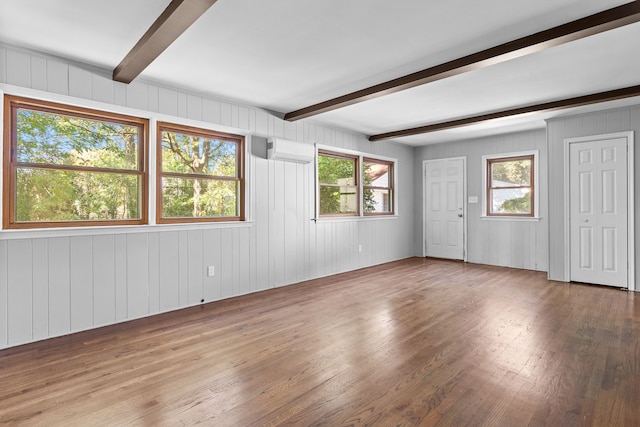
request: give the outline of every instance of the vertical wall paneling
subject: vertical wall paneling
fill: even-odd
[[[115,310],[116,321],[128,320],[128,303],[127,301],[128,297],[127,286],[128,288],[127,275],[127,236],[123,234],[115,236],[114,246],[115,258],[115,303],[116,301]]]
[[[188,294],[188,242],[188,231],[180,231],[178,235],[178,278],[179,300],[179,307],[185,307],[188,303],[189,299]]]
[[[237,250],[238,258],[234,265],[239,274],[238,281],[239,279],[239,288],[238,290],[239,294],[246,294],[253,291],[251,281],[250,271],[253,267],[252,258],[251,260],[249,247],[250,243],[250,232],[253,231],[249,228],[245,227],[243,228],[236,228],[237,233],[238,251]]]
[[[221,119],[221,106],[219,101],[208,99],[203,99],[203,120],[212,123],[220,123]]]
[[[273,199],[274,203],[272,227],[273,230],[270,236],[271,245],[269,253],[273,255],[274,262],[273,267],[275,271],[274,278],[274,287],[282,286],[285,282],[286,278],[286,248],[285,244],[286,240],[286,206],[285,195],[288,190],[288,184],[286,180],[285,168],[286,168],[285,162],[281,161],[272,161],[274,172],[274,194]],[[279,121],[275,120],[276,124]]]
[[[69,69],[68,65],[52,60],[47,60],[46,66],[47,84],[47,90],[50,92],[66,95],[69,93]]]
[[[25,240],[11,241],[8,244],[8,264],[10,267],[7,281],[8,283],[7,301],[8,303],[8,345],[15,345],[29,342],[32,338],[32,299],[33,295],[32,282],[32,246],[31,241]]]
[[[299,267],[297,245],[298,236],[297,231],[297,224],[299,220],[296,203],[297,199],[297,190],[296,192],[297,181],[296,170],[297,164],[290,162],[284,162],[284,224],[283,228],[284,234],[284,277],[283,284],[287,284],[295,282],[297,275],[297,270]]]
[[[3,348],[7,346],[8,312],[8,258],[7,241],[0,241],[0,348]],[[2,55],[3,51],[0,51],[0,55]]]
[[[186,115],[189,119],[201,121],[203,117],[202,114],[202,97],[196,96],[189,94],[186,101],[187,113]]]
[[[92,75],[89,71],[73,66],[69,66],[69,95],[74,97],[86,99],[92,99]]]
[[[148,238],[148,272],[149,294],[149,313],[154,314],[160,312],[160,300],[159,259],[159,233],[149,233]]]
[[[179,286],[179,233],[175,231],[159,233],[159,246],[158,250],[159,264],[159,299],[160,311],[165,311],[177,309],[180,305]]]
[[[46,339],[49,335],[49,280],[48,257],[48,243],[47,239],[41,238],[32,240],[33,298],[32,304],[33,312],[33,340]]]
[[[231,105],[231,126],[237,128],[239,127],[239,118],[240,114],[239,109],[240,111],[239,106],[235,105]]]
[[[548,205],[547,156],[546,134],[544,130],[530,131],[426,146],[416,149],[416,161],[414,171],[416,202],[414,206],[414,216],[416,223],[415,253],[421,255],[423,250],[422,234],[423,224],[423,207],[422,160],[467,156],[467,195],[478,197],[478,203],[467,204],[467,258],[469,262],[548,271],[548,247],[546,239],[548,232]],[[540,221],[526,222],[503,220],[488,220],[480,219],[483,213],[482,198],[483,191],[482,184],[483,169],[482,156],[492,154],[509,153],[538,149]]]
[[[192,305],[199,304],[204,297],[203,287],[204,283],[204,277],[206,273],[206,269],[203,262],[203,240],[201,230],[190,230],[187,234],[188,245],[187,248],[187,264],[188,286],[187,305]]]
[[[122,86],[125,88],[126,98],[126,106],[132,108],[143,110],[147,110],[149,108],[148,101],[149,98],[148,85],[134,80],[134,81],[129,84]]]
[[[269,193],[269,169],[270,161],[263,159],[256,159],[254,174],[256,177],[254,189],[255,201],[255,229],[256,241],[255,245],[256,279],[256,286],[257,290],[266,290],[269,286],[270,257],[269,252],[269,226],[270,222]],[[260,115],[259,113],[256,118],[258,123]],[[267,125],[265,120],[264,125]]]
[[[554,119],[547,121],[547,141],[549,153],[547,168],[549,184],[549,232],[542,244],[546,244],[549,248],[549,278],[555,280],[566,280],[568,272],[565,268],[565,254],[564,243],[565,223],[564,164],[564,139],[629,131],[634,131],[636,145],[640,134],[640,105],[622,108]],[[636,200],[640,200],[640,175],[636,170],[635,180]],[[640,241],[640,227],[636,217],[635,236],[636,242]],[[636,150],[636,165],[640,164],[640,150]],[[640,265],[640,251],[636,251],[636,265]],[[636,282],[636,290],[640,289]]]
[[[114,82],[110,79],[105,76],[101,76],[95,74],[91,75],[92,81],[92,96],[94,100],[101,102],[112,104],[115,102],[114,87]]]
[[[92,260],[92,240],[91,236],[78,236],[70,239],[70,294],[71,316],[71,332],[88,329],[92,327],[94,323],[94,319],[93,308],[94,308]]]
[[[46,59],[41,57],[33,56],[31,58],[31,86],[33,89],[42,90],[42,91],[47,90],[47,68]]]
[[[188,113],[187,104],[187,96],[186,94],[182,92],[178,92],[177,95],[177,101],[178,105],[177,110],[177,116],[180,117],[187,117]]]
[[[0,47],[0,83],[6,83],[6,51],[4,48]]]
[[[10,50],[6,50],[6,80],[8,84],[19,86],[30,87],[31,80],[30,73],[31,68],[30,57],[27,53]]]
[[[93,295],[93,306],[94,326],[102,326],[116,322],[116,283],[115,254],[115,241],[114,236],[110,235],[93,236],[92,249]]]
[[[124,83],[116,82],[112,82],[113,86],[113,90],[114,104],[120,106],[127,106],[127,87]]]
[[[147,93],[148,97],[146,101],[147,107],[149,111],[154,112],[159,112],[159,106],[160,102],[159,97],[159,89],[157,86],[147,85]],[[140,99],[140,102],[144,102],[144,99]]]
[[[226,103],[222,102],[221,104],[220,102],[220,110],[221,114],[220,119],[220,124],[224,125],[225,126],[232,126],[232,108],[231,104]]]
[[[241,258],[241,251],[240,230],[237,228],[232,228],[231,231],[231,245],[230,249],[232,254],[231,270],[232,274],[232,295],[237,295],[241,294],[240,271],[243,265]]]
[[[220,237],[221,235],[221,260],[220,267],[216,269],[216,274],[220,274],[220,294],[221,298],[227,298],[233,295],[233,274],[232,270],[233,260],[233,252],[232,229],[226,228],[221,230]]]
[[[221,298],[221,282],[220,278],[221,268],[221,229],[215,229],[213,230],[205,230],[203,234],[203,260],[205,268],[209,266],[213,266],[215,271],[213,276],[207,276],[204,281],[204,297],[206,302],[214,301]]]
[[[178,95],[176,91],[167,88],[161,87],[158,90],[158,112],[169,115],[178,116]]]
[[[178,231],[152,227],[130,233],[66,235],[57,232],[56,237],[5,239],[0,229],[0,348],[15,344],[59,335],[197,304],[204,298],[206,302],[293,283],[359,267],[408,257],[413,254],[414,217],[413,148],[385,142],[370,144],[364,136],[303,121],[289,123],[262,109],[237,105],[201,95],[138,80],[128,85],[111,81],[105,72],[41,54],[37,55],[1,46],[0,51],[0,83],[48,92],[52,101],[61,100],[57,95],[73,96],[81,106],[84,99],[105,104],[106,109],[119,106],[180,117],[248,130],[254,139],[247,162],[252,200],[251,223],[237,227],[218,226],[186,227]],[[398,219],[348,222],[312,220],[315,215],[314,166],[266,159],[266,138],[283,137],[309,144],[319,143],[397,158],[399,163],[399,195],[402,214]],[[206,277],[206,268],[215,265],[215,276]],[[359,242],[364,244],[362,254],[356,250]],[[24,258],[17,256],[30,247]]]
[[[143,233],[133,233],[127,235],[127,256],[126,260],[127,266],[127,313],[129,319],[145,316],[149,314],[148,252],[149,254],[148,241],[148,235]]]
[[[71,326],[70,319],[71,315],[70,296],[70,279],[69,238],[65,237],[53,238],[48,240],[49,254],[48,258],[49,280],[49,333],[53,336],[62,335],[71,332]]]

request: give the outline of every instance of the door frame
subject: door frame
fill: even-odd
[[[570,235],[571,231],[570,214],[570,144],[577,143],[592,142],[610,139],[626,138],[627,144],[627,232],[628,236],[627,243],[627,289],[631,291],[636,291],[635,280],[635,205],[634,180],[635,172],[634,149],[634,131],[621,132],[572,138],[568,138],[564,140],[564,215],[565,277],[565,281],[569,283],[571,276],[571,243]]]
[[[467,184],[466,180],[467,174],[467,156],[460,156],[458,157],[454,157],[442,158],[423,160],[422,175],[422,184],[423,190],[422,194],[423,198],[422,225],[423,232],[422,239],[423,258],[427,256],[427,229],[426,225],[427,215],[427,189],[426,185],[427,171],[428,164],[433,162],[447,160],[462,160],[462,171],[463,175],[462,180],[462,189],[463,225],[463,261],[468,263],[467,236]]]

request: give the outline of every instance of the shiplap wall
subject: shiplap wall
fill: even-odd
[[[202,298],[208,302],[413,256],[413,149],[390,143],[369,143],[365,136],[317,125],[308,120],[292,123],[286,122],[266,111],[147,82],[135,82],[129,85],[113,82],[108,73],[41,54],[8,46],[0,46],[0,83],[113,105],[160,113],[250,131],[253,145],[248,161],[252,199],[252,223],[228,227],[216,225],[165,231],[156,226],[130,232],[92,233],[14,238],[10,232],[0,230],[0,348],[12,346],[199,304]],[[370,220],[314,222],[314,166],[266,160],[266,137],[281,137],[311,144],[317,143],[398,159],[398,181],[399,217]],[[208,265],[215,265],[215,276],[206,278],[204,271]]]
[[[427,145],[416,150],[414,169],[415,191],[415,210],[416,232],[415,251],[416,255],[423,255],[423,223],[422,214],[424,195],[423,161],[435,159],[466,156],[466,179],[467,195],[478,197],[478,203],[467,203],[467,257],[469,262],[543,271],[547,271],[548,265],[547,170],[547,155],[545,130],[537,130],[441,144]],[[539,209],[540,221],[482,220],[482,180],[484,172],[481,156],[517,152],[527,150],[539,150]]]
[[[549,149],[549,207],[550,255],[549,278],[555,280],[565,280],[564,221],[565,210],[564,177],[564,140],[570,138],[605,134],[629,131],[634,131],[635,149],[635,190],[636,206],[640,200],[640,151],[638,147],[638,138],[640,138],[640,105],[623,108],[549,120],[547,124],[547,137]],[[637,245],[640,240],[640,223],[636,207],[635,228],[636,256],[635,262],[636,266],[640,265],[640,252]],[[636,275],[636,290],[640,290],[638,273]]]

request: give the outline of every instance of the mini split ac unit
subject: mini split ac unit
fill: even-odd
[[[315,147],[311,144],[306,144],[294,141],[278,138],[269,138],[267,142],[267,155],[268,159],[280,160],[301,163],[309,163],[313,161],[315,157]]]

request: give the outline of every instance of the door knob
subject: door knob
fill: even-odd
[[[462,218],[463,216],[464,215],[460,213],[459,212],[458,217]]]

